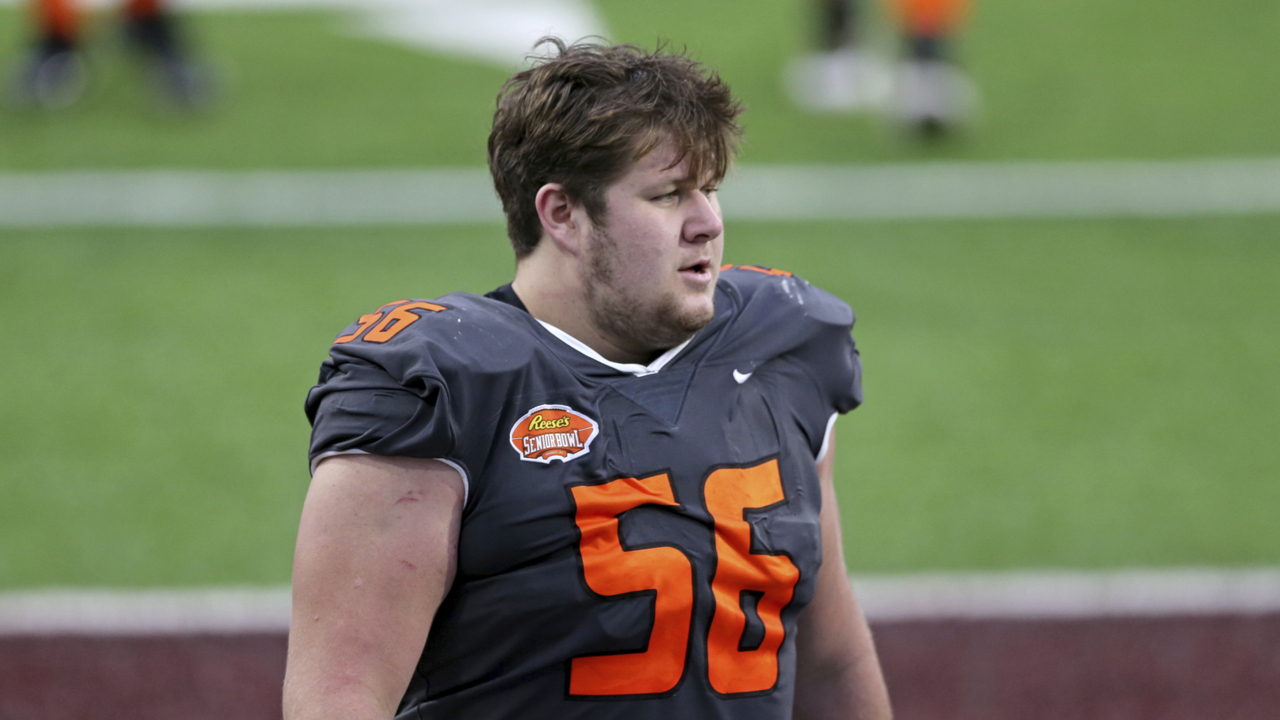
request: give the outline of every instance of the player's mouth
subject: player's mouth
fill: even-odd
[[[685,279],[698,284],[705,284],[710,282],[713,278],[713,263],[709,260],[700,260],[684,266],[680,268],[679,272]]]

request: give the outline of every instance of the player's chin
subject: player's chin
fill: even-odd
[[[713,293],[699,293],[685,298],[679,313],[682,326],[691,333],[700,329],[712,320],[715,312]]]

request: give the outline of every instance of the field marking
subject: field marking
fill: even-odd
[[[503,215],[486,169],[429,169],[425,170],[340,171],[328,172],[295,171],[216,172],[212,171],[79,171],[17,174],[0,172],[0,227],[71,226],[249,227],[402,225],[464,223],[500,221]]]
[[[906,576],[852,576],[855,591],[869,619],[880,621],[948,619],[1059,619],[1105,617],[1135,617],[1181,615],[1257,614],[1280,612],[1280,568],[1229,570],[1194,568],[1174,570],[1127,570],[1100,572],[1058,571],[923,574]]]
[[[822,167],[782,166],[748,168],[726,183],[724,200],[728,217],[755,220],[880,220],[1129,217],[1182,217],[1202,215],[1271,213],[1280,212],[1280,158],[1251,159],[1199,159],[1168,161],[1026,162],[929,163]]]
[[[721,202],[728,221],[888,220],[1139,217],[1160,218],[1280,213],[1280,158],[1127,162],[1121,161],[1039,163],[934,163],[829,166],[747,166],[735,170],[722,186]],[[269,227],[423,225],[500,222],[503,217],[487,171],[480,168],[388,170],[268,171],[101,170],[14,173],[0,171],[0,227]]]
[[[10,591],[0,594],[0,636],[37,634],[140,635],[194,633],[277,633],[287,631],[291,604],[290,588],[217,588],[212,589],[117,590],[111,589]]]
[[[1280,613],[1280,567],[1233,570],[1201,569],[1088,572],[1052,571],[895,575],[854,575],[851,579],[865,614],[874,622],[917,620],[994,619],[1022,620]],[[0,636],[57,634],[134,635],[214,633],[283,633],[289,628],[290,590],[286,588],[238,588],[165,590],[41,590],[0,592]]]

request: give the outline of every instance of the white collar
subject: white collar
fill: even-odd
[[[648,365],[643,365],[636,363],[618,363],[610,361],[588,346],[564,331],[542,320],[538,320],[550,333],[570,347],[584,355],[596,361],[620,372],[629,373],[639,377],[655,374],[671,361],[691,341],[692,337],[665,352]]]

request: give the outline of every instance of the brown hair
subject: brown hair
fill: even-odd
[[[624,174],[630,165],[668,139],[676,145],[678,163],[689,157],[691,178],[721,180],[738,148],[741,131],[736,119],[744,109],[717,74],[689,58],[686,53],[668,53],[661,46],[651,54],[634,46],[581,43],[568,46],[557,38],[543,38],[535,47],[551,43],[558,52],[539,59],[534,66],[511,77],[500,91],[488,145],[489,167],[507,217],[508,233],[518,259],[531,253],[541,238],[542,228],[535,206],[536,193],[546,182],[560,183],[571,198],[583,204],[593,222],[604,222],[604,189]]]

